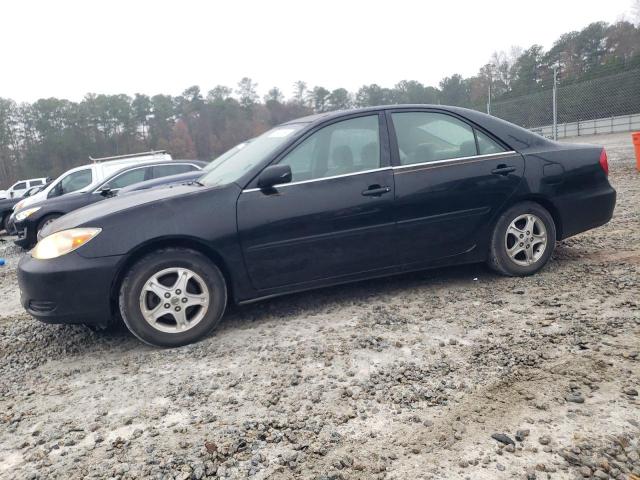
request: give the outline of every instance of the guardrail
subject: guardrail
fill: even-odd
[[[586,135],[592,135],[623,132],[627,132],[636,130],[640,131],[640,113],[636,114],[624,115],[580,121],[557,124],[557,138],[562,138]],[[554,138],[553,131],[554,125],[547,125],[529,129],[548,138]]]

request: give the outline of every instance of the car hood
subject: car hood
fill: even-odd
[[[48,199],[46,198],[30,204],[23,207],[19,210],[24,210],[27,208],[32,208],[45,206],[48,207],[55,208],[56,205],[68,204],[70,200],[73,201],[73,200],[83,198],[92,194],[85,192],[75,192]]]
[[[8,199],[4,199],[0,198],[0,209],[10,209],[21,200],[20,198]]]
[[[105,217],[111,216],[145,204],[169,200],[175,197],[199,192],[206,188],[201,186],[191,185],[185,185],[170,189],[152,189],[144,190],[134,194],[118,196],[77,209],[68,214],[61,217],[51,224],[42,232],[44,236],[60,231],[81,226],[90,226],[94,222],[99,223],[99,220]]]

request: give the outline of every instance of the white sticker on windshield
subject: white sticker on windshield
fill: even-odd
[[[275,130],[268,135],[269,138],[282,138],[287,136],[296,130],[292,128],[285,129],[287,128],[282,128],[280,129]]]

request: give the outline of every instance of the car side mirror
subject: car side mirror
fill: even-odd
[[[103,185],[98,192],[104,197],[108,197],[112,195],[113,192],[112,191],[111,187],[108,185]]]
[[[292,173],[289,165],[272,165],[263,170],[258,179],[258,187],[263,190],[267,190],[272,189],[275,185],[287,183],[291,182],[292,178]]]

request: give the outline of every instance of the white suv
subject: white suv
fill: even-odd
[[[17,198],[22,197],[26,191],[33,187],[38,186],[45,185],[47,178],[33,178],[35,179],[20,180],[13,185],[7,190],[0,190],[0,199]]]
[[[145,163],[172,160],[172,156],[164,151],[152,151],[143,153],[110,157],[91,159],[93,163],[68,170],[57,178],[46,188],[34,195],[24,199],[17,203],[13,209],[16,213],[30,205],[51,198],[73,192],[81,192],[89,190],[106,178],[120,170],[132,165],[144,165]]]

